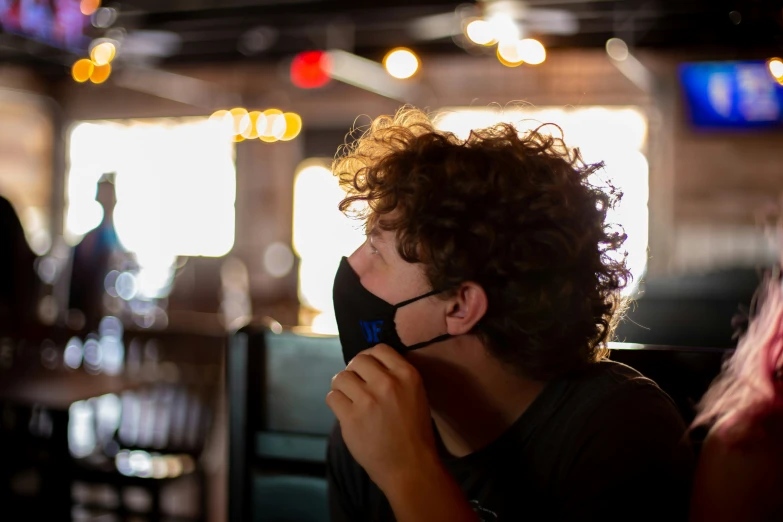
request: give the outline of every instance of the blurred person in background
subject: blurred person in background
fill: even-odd
[[[760,290],[757,300],[759,306],[758,313],[753,317],[735,352],[725,365],[722,373],[713,383],[703,398],[693,427],[709,426],[710,430],[703,444],[695,477],[691,509],[691,522],[770,521],[783,519],[783,292],[778,269],[777,275],[768,277]]]
[[[76,328],[84,327],[89,331],[96,330],[104,315],[105,278],[116,263],[115,256],[120,249],[119,241],[114,227],[113,214],[116,203],[114,184],[105,179],[98,183],[97,194],[97,201],[102,205],[104,213],[103,219],[97,227],[86,234],[79,244],[74,249],[72,263],[69,306],[70,314],[83,314],[83,321],[77,321]]]
[[[606,225],[607,211],[617,198],[589,181],[602,164],[586,164],[559,139],[534,131],[522,135],[510,124],[474,131],[466,141],[435,129],[426,114],[406,107],[393,116],[376,118],[368,132],[336,159],[332,169],[348,193],[340,208],[365,220],[368,240],[339,266],[334,285],[334,306],[347,368],[334,377],[326,402],[339,419],[330,438],[327,469],[333,521],[687,520],[693,457],[685,435],[686,427],[671,399],[653,382],[627,366],[606,359],[606,347],[623,304],[620,292],[631,276],[621,255],[613,257],[626,238]]]
[[[0,335],[17,331],[36,323],[36,300],[38,293],[38,279],[35,273],[34,264],[36,257],[27,243],[22,225],[11,203],[0,196]]]

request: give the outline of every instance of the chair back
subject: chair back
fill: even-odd
[[[274,333],[267,328],[248,326],[233,334],[229,341],[227,371],[229,406],[229,521],[268,520],[308,521],[328,520],[325,474],[325,462],[328,437],[335,420],[325,401],[333,376],[345,368],[339,340],[336,336],[310,336],[288,331]]]

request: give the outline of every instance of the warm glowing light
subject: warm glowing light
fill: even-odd
[[[500,42],[515,42],[519,40],[520,36],[520,29],[516,22],[508,15],[500,13],[492,16],[488,20],[496,40]]]
[[[111,65],[107,63],[103,65],[95,65],[95,66],[90,77],[90,81],[96,84],[100,84],[106,81],[109,77],[111,73]]]
[[[479,45],[490,45],[494,43],[496,39],[493,33],[493,28],[492,24],[484,20],[478,19],[470,22],[466,27],[466,34],[471,41]]]
[[[497,51],[497,55],[500,62],[509,67],[517,67],[523,63],[527,63],[531,65],[537,65],[543,62],[546,58],[546,51],[543,45],[538,41],[534,39],[525,39],[520,41],[510,42],[501,41],[498,46]]]
[[[114,59],[116,52],[116,48],[114,44],[110,42],[103,42],[93,47],[93,48],[90,52],[90,56],[93,62],[96,66],[100,66],[108,64]]]
[[[519,42],[516,41],[512,42],[505,42],[501,41],[497,48],[497,57],[502,64],[508,67],[516,67],[522,64],[523,60],[520,54]]]
[[[234,108],[229,111],[231,115],[233,124],[232,131],[233,135],[241,135],[250,125],[250,119],[247,117],[249,113],[245,108]]]
[[[520,41],[518,45],[519,55],[523,61],[531,65],[537,65],[543,63],[546,58],[546,51],[543,45],[537,39],[528,38]]]
[[[392,76],[399,79],[405,79],[414,75],[418,69],[420,64],[419,60],[415,54],[408,49],[403,48],[399,48],[393,50],[387,54],[383,61],[383,63],[388,73]]]
[[[783,61],[779,58],[773,58],[768,61],[768,66],[769,70],[773,77],[779,81],[783,79]]]
[[[606,51],[610,58],[616,61],[623,61],[627,59],[629,55],[629,50],[627,45],[622,39],[618,38],[610,38],[606,43]]]
[[[80,5],[80,10],[83,15],[87,16],[91,15],[99,8],[101,4],[101,0],[81,0]]]
[[[322,87],[330,81],[331,61],[328,53],[321,51],[306,51],[295,56],[291,63],[290,76],[291,82],[297,87],[306,89]]]
[[[266,118],[266,124],[264,130],[259,132],[259,140],[270,143],[280,140],[286,132],[286,120],[283,114],[283,112],[278,109],[266,109],[263,113]]]
[[[223,135],[232,138],[234,137],[234,116],[227,110],[218,110],[211,115],[209,119],[210,124],[216,127],[217,131]]]
[[[95,67],[92,61],[88,59],[79,59],[72,67],[72,76],[75,81],[82,83],[87,81],[91,76]]]
[[[267,121],[266,115],[259,111],[251,111],[244,117],[248,120],[242,124],[246,124],[246,128],[241,132],[241,136],[246,139],[255,139],[259,137],[260,133],[259,129],[265,129]]]
[[[298,136],[302,129],[302,119],[297,113],[287,112],[283,114],[286,125],[284,133],[279,140],[284,141],[288,141],[292,140]]]
[[[209,120],[210,122],[221,123],[225,117],[225,116],[230,113],[226,110],[219,110],[215,112],[210,116]]]

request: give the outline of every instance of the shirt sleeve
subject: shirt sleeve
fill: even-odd
[[[366,491],[369,478],[364,471],[352,457],[342,438],[339,422],[335,422],[330,436],[327,453],[327,474],[330,517],[332,522],[359,522],[365,520],[363,513],[366,507]]]
[[[683,521],[687,520],[694,459],[684,423],[670,398],[655,386],[632,388],[596,411],[580,436],[581,443],[568,477],[566,491],[570,492],[562,505],[562,516],[557,520],[582,522],[591,521]]]

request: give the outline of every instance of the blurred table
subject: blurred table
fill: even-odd
[[[0,405],[19,411],[34,409],[44,409],[51,420],[51,429],[48,437],[41,439],[29,430],[23,439],[15,438],[12,447],[2,449],[23,454],[25,447],[43,447],[46,458],[29,464],[39,471],[41,478],[38,498],[44,502],[35,503],[39,512],[35,513],[34,520],[43,517],[49,520],[71,520],[72,459],[70,455],[68,434],[69,408],[75,402],[111,393],[116,394],[136,386],[137,382],[123,376],[91,375],[81,370],[71,371],[30,368],[14,373],[4,372],[0,379]]]
[[[7,376],[0,383],[0,401],[20,405],[39,406],[47,409],[58,410],[67,410],[70,405],[75,402],[111,393],[116,394],[133,387],[138,382],[122,376],[90,375],[82,371],[76,371],[68,373],[41,370],[32,374]]]

